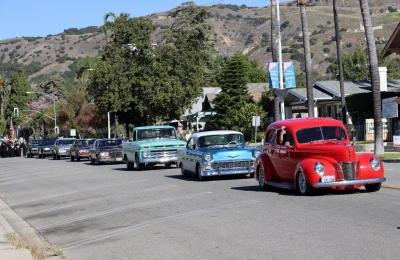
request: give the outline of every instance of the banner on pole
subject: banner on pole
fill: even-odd
[[[284,68],[284,76],[285,80],[286,88],[295,88],[296,86],[295,73],[293,60],[288,62],[284,62],[283,64]]]
[[[269,88],[279,88],[279,65],[278,67],[279,63],[277,62],[269,62]]]

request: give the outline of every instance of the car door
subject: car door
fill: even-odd
[[[278,144],[276,145],[280,148],[277,150],[277,154],[279,159],[278,161],[279,173],[278,173],[282,181],[288,182],[292,182],[294,177],[294,170],[296,166],[296,161],[294,151],[294,144],[293,135],[291,131],[287,129],[286,128],[286,133],[284,134],[284,138],[282,144]],[[283,130],[278,130],[281,131]]]
[[[188,142],[187,141],[186,154],[184,155],[185,159],[185,165],[186,163],[185,169],[186,169],[192,172],[195,172],[196,164],[195,157],[196,159],[196,148],[197,138],[190,138]]]

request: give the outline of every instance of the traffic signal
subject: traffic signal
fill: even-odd
[[[55,134],[59,134],[59,127],[57,126],[54,127],[54,132]]]
[[[18,108],[14,108],[14,117],[18,117],[19,115],[19,113]]]

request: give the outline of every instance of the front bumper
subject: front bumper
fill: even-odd
[[[202,166],[201,173],[200,171],[201,176],[205,177],[209,176],[213,176],[232,175],[241,175],[250,174],[254,173],[254,167],[252,166],[244,168],[240,168],[222,169],[209,169],[211,170],[204,169],[204,166]]]
[[[69,157],[70,155],[69,150],[65,150],[64,152],[64,150],[62,151],[58,150],[60,151],[57,151],[58,156],[63,157]]]
[[[381,183],[386,181],[386,178],[384,177],[382,178],[376,178],[357,180],[344,181],[326,182],[317,182],[313,184],[313,187],[317,188],[321,188],[339,186],[344,186],[359,185],[372,184],[377,183]]]
[[[159,164],[172,163],[176,163],[177,159],[177,156],[171,156],[169,157],[157,157],[145,158],[139,159],[140,163],[154,163]]]
[[[102,162],[114,163],[117,162],[122,162],[124,161],[122,157],[117,157],[113,158],[107,157],[99,157],[99,161]]]

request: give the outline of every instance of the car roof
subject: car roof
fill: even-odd
[[[242,134],[241,132],[230,130],[216,130],[212,131],[209,131],[199,132],[191,135],[191,138],[198,138],[202,136],[220,135],[233,134]]]
[[[267,127],[269,128],[273,128],[277,129],[282,127],[283,126],[294,131],[298,130],[299,129],[308,128],[318,126],[337,126],[344,127],[345,129],[343,122],[335,119],[329,118],[322,118],[316,117],[314,118],[296,118],[284,120],[277,121],[272,123]]]
[[[135,127],[134,130],[144,130],[159,129],[163,129],[163,128],[167,129],[174,128],[175,130],[175,127],[171,126],[143,126],[139,127]]]

